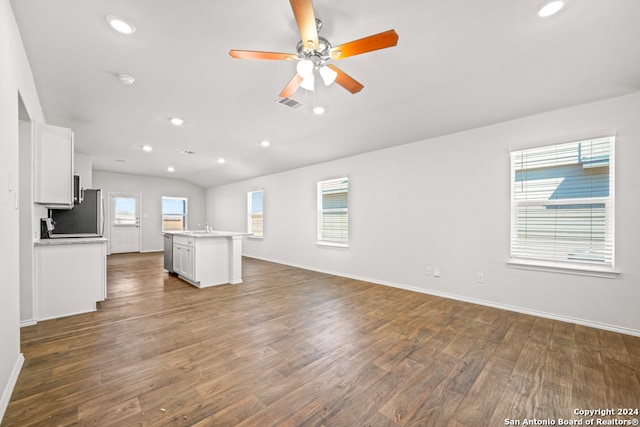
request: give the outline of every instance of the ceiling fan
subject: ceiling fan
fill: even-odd
[[[229,50],[230,57],[240,59],[279,60],[297,61],[296,73],[280,93],[280,98],[290,98],[299,86],[309,90],[314,90],[314,72],[316,69],[326,86],[335,82],[353,94],[359,92],[364,86],[333,64],[326,64],[331,60],[339,60],[349,57],[397,45],[398,35],[393,29],[356,40],[334,47],[324,38],[318,35],[322,25],[321,21],[315,17],[312,0],[289,0],[301,35],[301,40],[297,46],[296,53],[286,53],[240,50]]]

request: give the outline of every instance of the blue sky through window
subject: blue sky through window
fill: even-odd
[[[186,202],[184,199],[170,198],[162,198],[162,211],[164,215],[182,215],[186,214]]]
[[[255,212],[254,213],[263,211],[263,192],[261,191],[255,191],[251,193],[251,212]]]

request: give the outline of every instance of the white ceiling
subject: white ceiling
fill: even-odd
[[[349,0],[316,0],[313,8],[324,24],[320,34],[336,45],[390,29],[399,33],[399,46],[345,59],[336,64],[366,87],[354,96],[339,86],[319,87],[314,96],[300,88],[293,97],[306,105],[295,110],[277,103],[278,95],[295,71],[295,63],[284,61],[255,61],[231,59],[229,49],[261,50],[294,53],[299,36],[288,0],[136,0],[81,1],[77,0],[11,0],[47,122],[74,129],[76,152],[93,155],[94,169],[117,172],[178,178],[209,187],[411,142],[640,90],[640,0],[568,0],[560,14],[542,20],[535,14],[542,0]],[[135,25],[137,32],[125,37],[106,25],[106,15],[119,15]],[[133,86],[122,85],[116,75],[125,73],[137,79]],[[316,116],[310,110],[314,102],[326,107],[326,115]],[[187,120],[183,127],[174,127],[167,120],[175,115]],[[268,138],[273,146],[265,149],[258,143]],[[149,154],[140,148],[145,143],[155,148]],[[184,149],[197,152],[193,155],[180,154]],[[226,164],[217,164],[218,157],[226,158]],[[171,164],[176,172],[166,172]]]

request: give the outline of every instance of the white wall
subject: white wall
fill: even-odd
[[[205,189],[196,185],[183,180],[114,173],[94,170],[92,180],[93,188],[102,189],[105,201],[107,205],[109,192],[141,193],[141,252],[163,251],[162,218],[162,210],[161,201],[163,196],[174,197],[188,197],[188,227],[192,229],[204,228],[205,221]],[[109,232],[107,224],[104,232]]]
[[[92,156],[84,154],[78,153],[74,153],[74,175],[78,175],[80,178],[80,184],[81,188],[88,189],[94,189],[93,185],[92,176]]]
[[[9,0],[0,0],[0,153],[0,233],[2,240],[0,250],[0,340],[0,420],[4,413],[24,359],[20,352],[20,276],[19,249],[21,242],[19,236],[19,216],[23,213],[16,207],[24,205],[18,202],[20,197],[30,198],[30,194],[19,194],[19,122],[18,93],[22,98],[26,109],[32,120],[43,122],[44,118],[37,95],[32,75]]]
[[[219,187],[207,189],[207,220],[216,229],[246,230],[246,191],[264,188],[265,239],[261,240],[245,239],[244,255],[411,289],[640,335],[640,265],[636,246],[640,239],[640,168],[640,92],[632,95],[547,113],[473,130]],[[509,150],[546,142],[556,142],[601,129],[617,129],[616,155],[616,268],[623,273],[617,280],[547,272],[508,268],[510,220],[510,165]],[[350,249],[316,247],[316,181],[345,175],[350,177]],[[427,266],[441,268],[441,277],[427,276],[424,271]],[[477,272],[485,273],[485,284],[476,284]]]

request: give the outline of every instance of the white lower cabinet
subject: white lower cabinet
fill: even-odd
[[[107,239],[96,238],[92,239],[59,239],[41,240],[35,243],[35,318],[39,321],[87,312],[96,311],[96,302],[106,300],[106,247]]]
[[[195,274],[195,239],[191,238],[186,238],[174,237],[173,250],[173,266],[174,272],[193,281],[196,281]]]
[[[174,234],[173,241],[173,270],[181,278],[198,287],[205,287],[229,283],[240,283],[242,278],[232,274],[236,271],[231,266],[231,257],[234,252],[234,242],[240,242],[240,238],[236,239],[230,238],[204,238],[190,237]],[[239,251],[236,256],[240,258]]]

